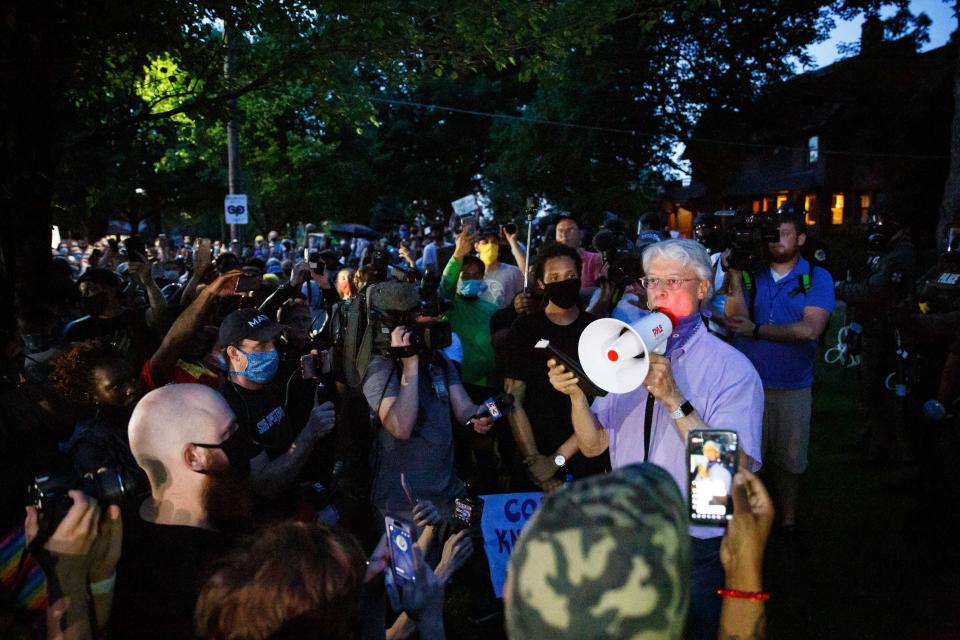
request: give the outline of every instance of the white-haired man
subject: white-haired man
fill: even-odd
[[[642,385],[630,393],[606,395],[590,404],[571,373],[551,360],[549,377],[555,388],[571,397],[572,420],[581,452],[594,457],[609,449],[613,469],[637,462],[651,462],[666,469],[686,494],[689,478],[686,457],[687,433],[692,429],[720,429],[738,432],[742,463],[752,471],[760,467],[761,426],[763,406],[763,390],[756,370],[743,354],[711,334],[703,324],[699,310],[710,302],[712,270],[707,250],[693,240],[669,240],[650,245],[643,254],[644,277],[640,280],[647,292],[648,307],[670,316],[674,326],[664,356],[650,354],[650,371]],[[721,604],[714,591],[725,583],[719,553],[723,528],[690,526],[692,559],[691,604],[687,638],[716,637]]]

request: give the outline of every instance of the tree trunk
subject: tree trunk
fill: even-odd
[[[936,240],[938,249],[944,249],[945,231],[948,227],[956,222],[960,222],[960,41],[954,41],[954,45],[957,50],[957,61],[954,72],[954,111],[951,135],[951,156],[949,169],[940,210],[939,223],[937,229],[938,236]],[[955,3],[955,12],[960,20],[960,0]]]

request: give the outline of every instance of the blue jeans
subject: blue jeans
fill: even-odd
[[[717,639],[722,599],[715,591],[724,585],[724,572],[720,559],[720,546],[722,538],[699,539],[691,537],[691,559],[690,604],[687,620],[685,635],[686,640]]]

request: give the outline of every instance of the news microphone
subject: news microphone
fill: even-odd
[[[496,422],[510,412],[514,407],[514,398],[512,394],[505,393],[501,392],[485,401],[481,406],[481,410],[469,418],[465,423],[468,427],[472,420],[490,417]]]

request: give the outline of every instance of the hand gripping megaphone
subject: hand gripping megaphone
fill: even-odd
[[[636,322],[629,324],[610,318],[596,320],[587,326],[581,335],[578,345],[578,356],[584,372],[595,385],[611,393],[624,393],[634,390],[642,384],[649,371],[649,352],[661,354],[666,350],[666,343],[674,328],[669,317],[659,312],[653,312]]]

